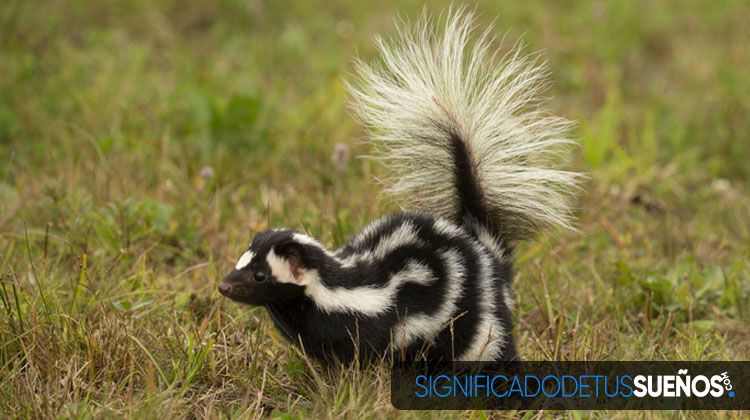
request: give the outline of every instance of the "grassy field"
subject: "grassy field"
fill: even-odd
[[[373,35],[391,33],[394,15],[416,17],[423,6],[417,2],[161,1],[6,0],[0,10],[0,412],[0,417],[253,417],[257,416],[373,418],[398,414],[389,404],[388,368],[328,369],[310,362],[276,334],[263,310],[241,307],[222,298],[214,289],[254,234],[270,225],[299,228],[336,247],[374,217],[396,210],[372,180],[379,168],[355,156],[369,151],[358,141],[364,133],[348,112],[344,80],[352,71],[352,57],[374,58]],[[559,231],[519,247],[515,281],[518,342],[523,359],[608,360],[651,359],[750,359],[750,28],[750,3],[743,0],[479,2],[480,23],[493,22],[512,40],[522,36],[529,52],[543,50],[553,73],[552,110],[578,122],[573,134],[581,140],[571,159],[572,168],[591,175],[577,203],[580,234]],[[334,149],[348,149],[352,158],[331,159]],[[496,413],[466,412],[465,417],[484,418]],[[433,418],[459,414],[432,412]],[[430,4],[438,12],[448,3]],[[561,413],[577,418],[588,413]],[[599,412],[602,417],[627,414]],[[401,413],[420,418],[427,413]]]

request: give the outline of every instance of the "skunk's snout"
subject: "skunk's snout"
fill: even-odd
[[[236,288],[237,283],[240,281],[240,273],[236,270],[234,270],[229,274],[219,283],[218,288],[219,292],[223,295],[231,298]]]
[[[222,280],[219,285],[218,288],[219,292],[223,295],[229,297],[232,293],[233,289],[233,285],[230,284]]]

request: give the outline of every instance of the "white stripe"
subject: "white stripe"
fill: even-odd
[[[373,251],[374,256],[378,259],[383,259],[394,250],[402,246],[416,244],[420,243],[414,225],[410,222],[406,222],[402,224],[389,235],[380,241]]]
[[[313,246],[319,249],[332,259],[340,264],[344,268],[351,268],[355,266],[357,255],[350,256],[346,259],[343,259],[339,256],[343,249],[343,248],[336,251],[331,251],[314,238],[301,233],[293,233],[293,239],[300,244]]]
[[[240,270],[246,267],[252,260],[255,254],[251,251],[249,250],[244,253],[243,253],[236,264],[235,268],[236,270]]]
[[[448,325],[457,310],[457,303],[462,295],[465,278],[464,265],[458,251],[451,250],[441,254],[447,277],[447,290],[439,309],[432,315],[419,314],[413,315],[407,314],[405,319],[394,328],[392,346],[396,351],[409,345],[417,339],[432,340]]]
[[[364,245],[365,241],[369,239],[382,229],[386,222],[391,219],[387,218],[381,218],[371,223],[365,227],[357,234],[352,238],[351,243],[352,247],[358,248]]]
[[[311,269],[301,269],[301,275],[299,279],[295,279],[292,273],[290,264],[287,259],[276,254],[273,248],[268,253],[266,259],[273,275],[278,282],[297,284],[303,286],[317,284],[321,283],[317,270]]]
[[[442,218],[435,221],[433,226],[437,232],[453,238],[466,236],[466,233],[460,228],[449,220]]]
[[[338,256],[333,252],[328,249],[316,239],[307,235],[300,233],[293,233],[293,239],[300,244],[305,245],[309,245],[318,248],[328,256],[337,261],[341,262]]]
[[[401,286],[406,283],[430,284],[436,280],[433,274],[424,264],[411,261],[402,270],[391,276],[386,286],[378,288],[370,286],[366,286],[350,289],[340,287],[328,288],[319,281],[306,282],[305,292],[315,303],[321,309],[328,312],[349,312],[371,316],[375,316],[395,306],[395,296]]]
[[[477,233],[477,238],[484,246],[488,248],[499,262],[502,263],[507,261],[507,256],[505,251],[498,240],[484,227],[478,224],[474,226]]]
[[[480,272],[478,277],[479,297],[477,304],[479,319],[476,331],[470,345],[458,359],[465,361],[490,361],[496,358],[503,342],[505,332],[494,314],[496,298],[496,288],[494,284],[491,256],[479,245],[477,249],[479,257]]]
[[[346,267],[351,267],[358,261],[364,261],[381,260],[394,250],[400,247],[410,245],[424,245],[423,241],[419,239],[416,228],[411,221],[405,221],[386,236],[379,241],[374,249],[351,255],[340,262]]]
[[[272,275],[275,277],[276,281],[283,283],[297,283],[297,282],[292,275],[290,264],[285,258],[278,256],[272,248],[267,255],[266,260],[271,270]]]
[[[293,239],[297,242],[301,244],[305,244],[309,245],[314,246],[322,250],[327,251],[327,250],[320,242],[313,238],[307,235],[300,233],[293,233]]]

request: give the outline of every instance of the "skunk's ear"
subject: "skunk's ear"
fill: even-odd
[[[291,279],[297,283],[301,282],[304,273],[307,267],[304,262],[304,246],[301,244],[292,240],[291,240],[278,244],[275,248],[276,252],[281,258],[285,260]]]

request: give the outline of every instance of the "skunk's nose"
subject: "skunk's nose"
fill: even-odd
[[[219,284],[218,289],[221,294],[225,296],[229,296],[232,293],[233,289],[233,285],[223,281]]]

